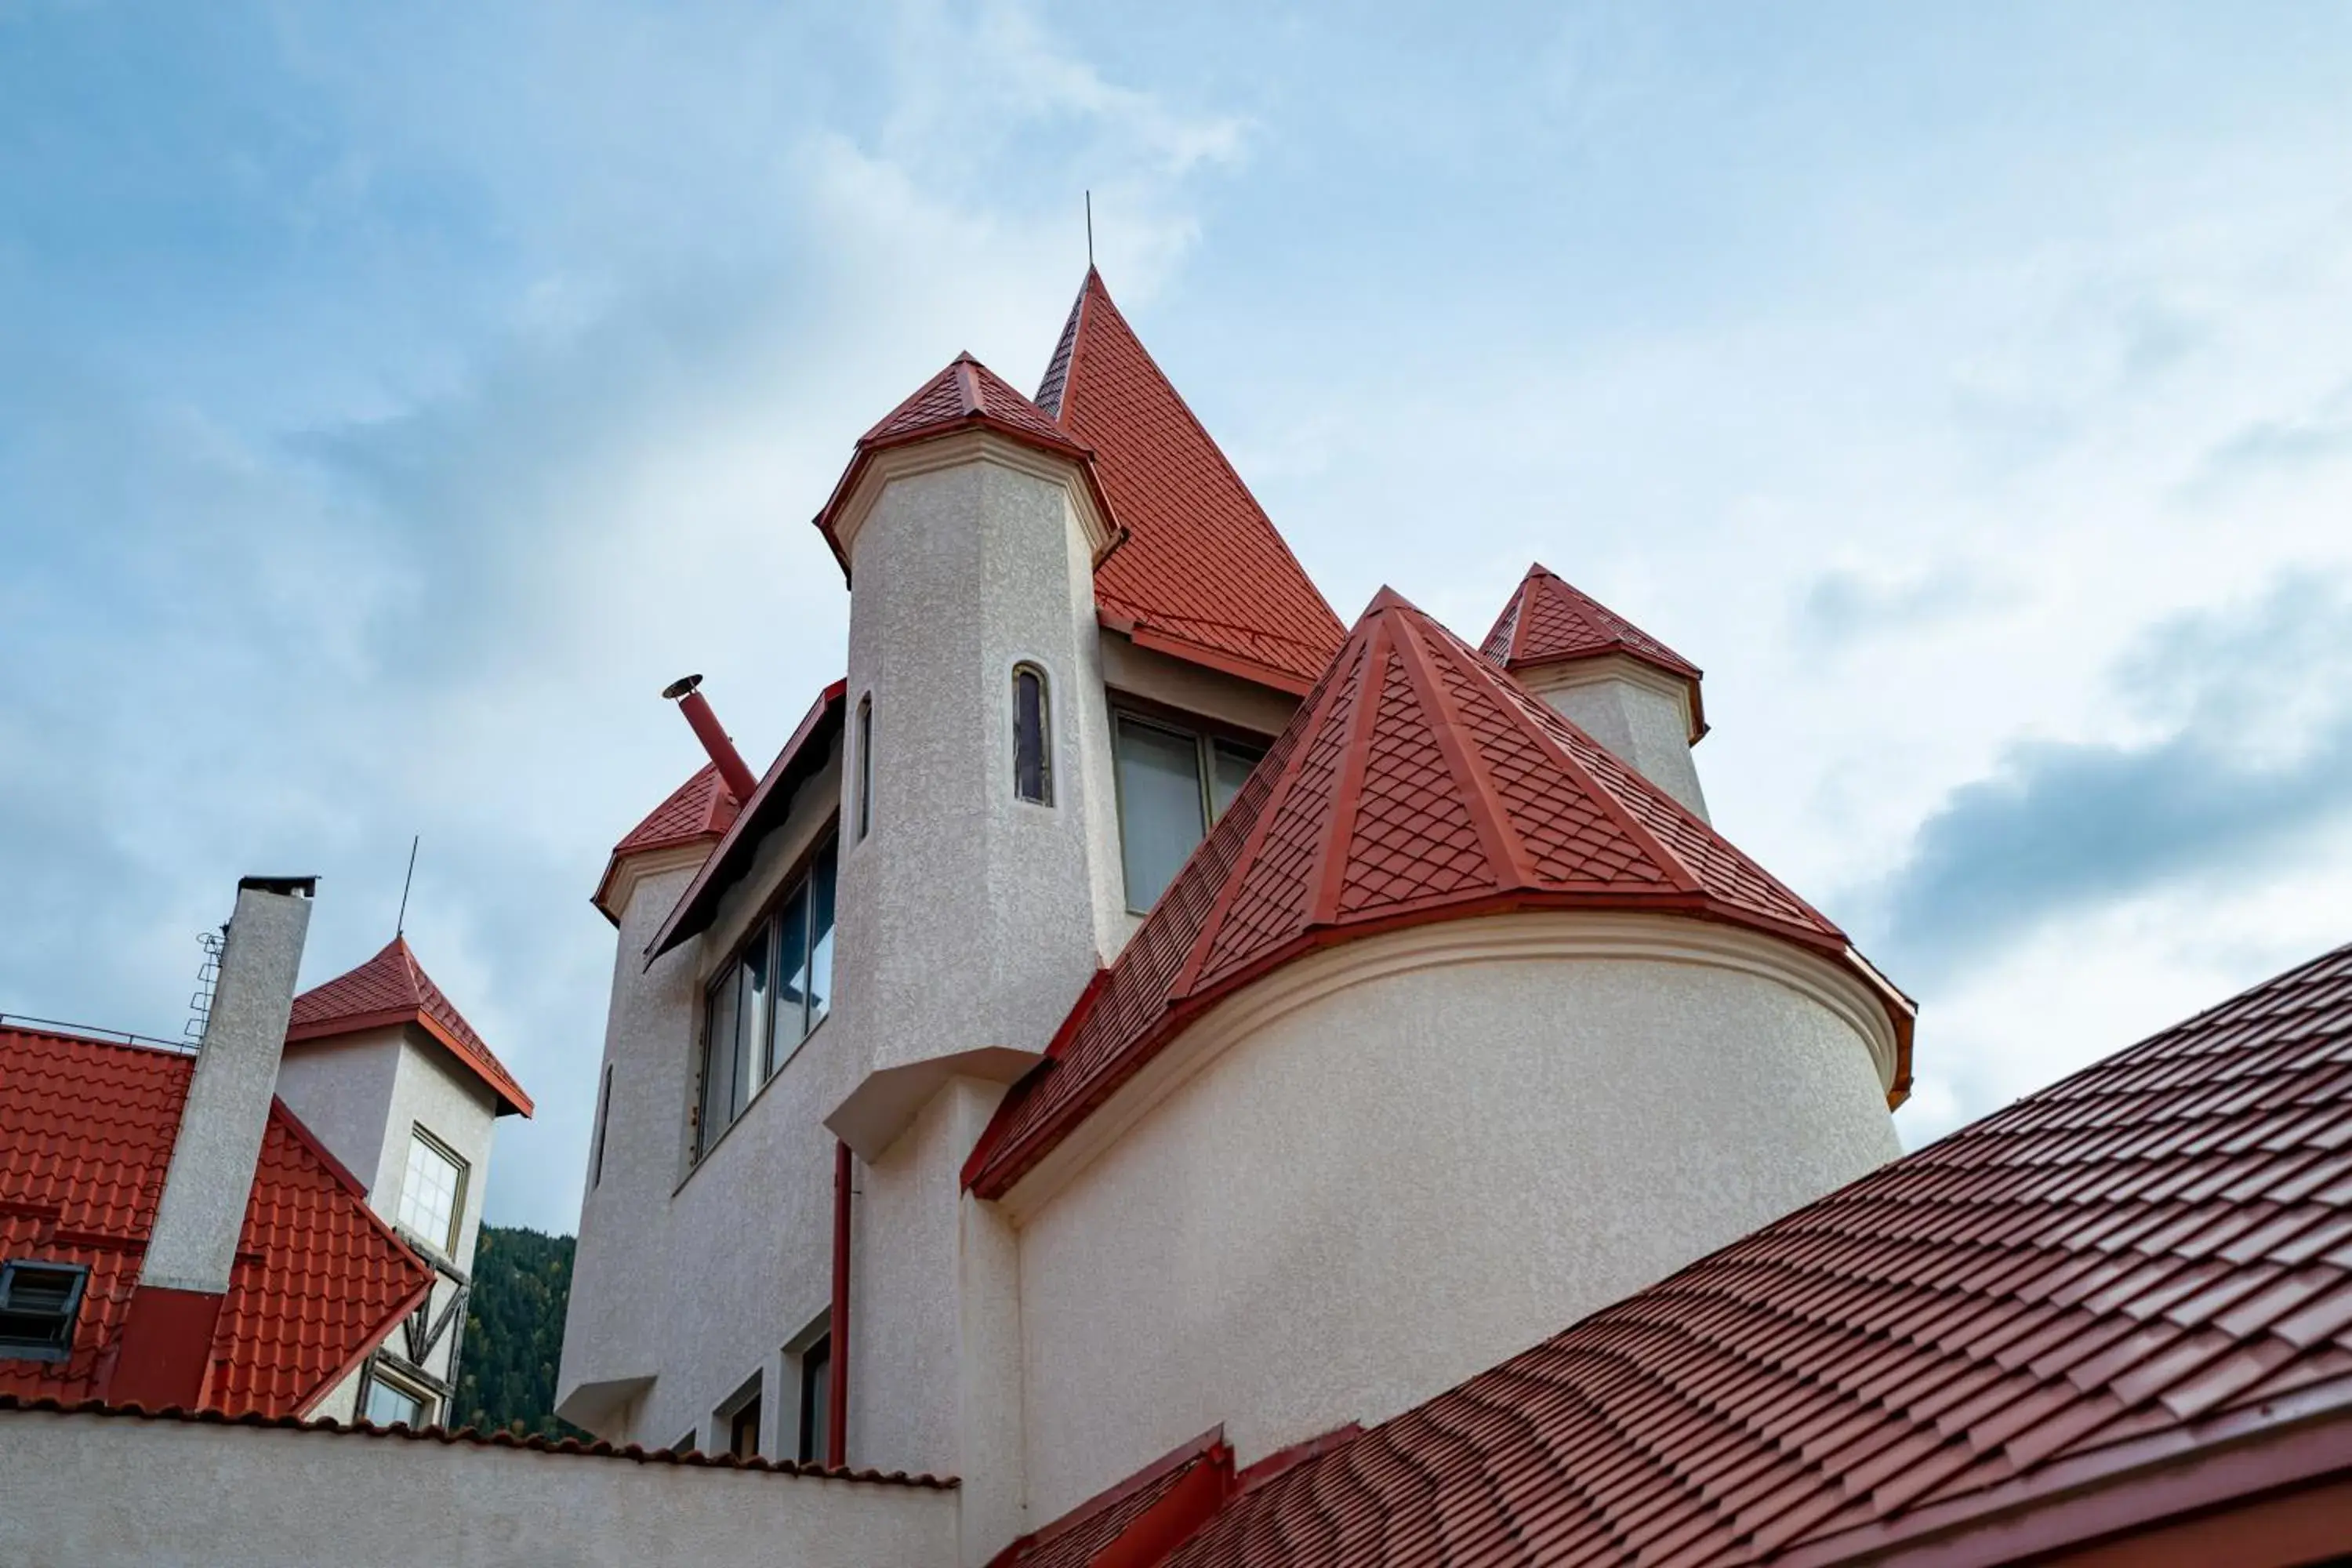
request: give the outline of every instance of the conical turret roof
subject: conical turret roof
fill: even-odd
[[[1697,818],[1423,613],[1385,589],[1360,620],[1327,673],[1112,966],[1080,1002],[1047,1052],[1055,1067],[1024,1082],[1003,1102],[965,1173],[982,1196],[996,1196],[1209,1004],[1311,949],[1414,923],[1527,909],[1588,909],[1667,913],[1746,926],[1851,966],[1884,998],[1900,1044],[1895,1094],[1906,1089],[1910,1006],[1855,956],[1838,928]]]
[[[1701,670],[1667,646],[1538,563],[1531,565],[1481,647],[1486,657],[1512,672],[1568,660],[1622,655],[1646,664],[1685,683],[1688,690],[1694,742],[1706,730],[1700,694]]]
[[[534,1110],[531,1100],[443,992],[424,971],[400,934],[366,963],[294,998],[287,1037],[289,1044],[412,1022],[442,1043],[499,1097],[500,1114],[512,1110],[529,1118]]]
[[[1101,481],[1129,537],[1099,564],[1095,587],[1104,623],[1158,650],[1300,693],[1312,685],[1343,639],[1344,629],[1233,467],[1117,309],[1098,273],[1089,268],[1040,388],[1037,405],[1093,452]]]

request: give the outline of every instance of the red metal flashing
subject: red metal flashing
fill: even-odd
[[[1089,268],[1040,389],[1038,406],[1093,453],[1094,466],[1129,537],[1097,566],[1095,589],[1104,625],[1127,631],[1139,645],[1298,695],[1311,687],[1343,639],[1344,629],[1245,485],[1114,305],[1098,273]]]
[[[2006,1563],[2169,1563],[2221,1560],[2278,1565],[2352,1549],[2352,1524],[2339,1508],[2352,1473],[2352,947],[2347,945],[2106,1059],[1796,1212],[1345,1445],[1244,1489],[1170,1558],[1171,1568],[1296,1561],[1373,1565],[1548,1563],[1972,1568]]]
[[[529,1118],[535,1110],[530,1098],[422,967],[402,936],[397,936],[368,962],[296,997],[286,1038],[289,1044],[340,1037],[373,1028],[413,1022],[443,1045],[494,1093],[501,1115],[512,1110]]]
[[[124,1404],[195,1408],[205,1403],[213,1342],[225,1298],[221,1293],[162,1288],[141,1283],[135,1287],[124,1315],[116,1359],[106,1385],[108,1398]]]
[[[194,1058],[184,1053],[44,1032],[0,1029],[0,1256],[82,1264],[90,1269],[69,1358],[58,1363],[0,1359],[0,1395],[82,1401],[110,1386],[121,1356],[142,1257],[176,1134]],[[272,1103],[231,1276],[202,1365],[210,1373],[202,1398],[216,1408],[285,1415],[308,1407],[391,1331],[430,1287],[434,1272],[367,1207],[364,1191],[281,1103]]]
[[[989,1568],[1154,1568],[1214,1514],[1235,1489],[1233,1454],[1219,1427],[1201,1436],[1074,1508],[1043,1528],[1009,1544],[990,1561]]]
[[[1524,910],[1580,909],[1665,913],[1745,926],[1853,969],[1884,1001],[1898,1041],[1897,1099],[1908,1080],[1910,1007],[1857,959],[1841,931],[1689,813],[1422,613],[1384,589],[1219,823],[1168,889],[1098,988],[1090,987],[1046,1051],[1054,1070],[1029,1076],[1008,1093],[965,1167],[966,1183],[982,1197],[997,1198],[1210,1005],[1276,967],[1322,947],[1424,922]]]

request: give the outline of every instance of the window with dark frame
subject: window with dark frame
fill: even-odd
[[[729,1452],[737,1458],[751,1458],[758,1456],[761,1414],[761,1398],[756,1390],[747,1401],[736,1406],[728,1415]]]
[[[797,1455],[799,1462],[820,1464],[826,1462],[829,1436],[830,1333],[813,1342],[800,1355],[801,1371]]]
[[[857,755],[856,816],[856,838],[861,842],[867,837],[871,824],[871,806],[874,772],[872,755],[872,698],[869,692],[861,698],[858,710],[856,742]]]
[[[71,1352],[79,1310],[88,1284],[89,1268],[83,1265],[19,1259],[0,1263],[0,1357],[50,1362],[66,1360]]]
[[[604,1159],[613,1080],[613,1064],[607,1063],[604,1071],[598,1105],[592,1155],[592,1188],[600,1184]]]
[[[1238,794],[1265,749],[1164,721],[1121,711],[1114,715],[1114,753],[1127,903],[1131,913],[1147,913],[1208,831]]]
[[[1045,675],[1038,667],[1025,662],[1015,666],[1013,672],[1014,779],[1016,798],[1039,805],[1052,805],[1051,743],[1049,693]]]
[[[694,1158],[698,1160],[745,1110],[752,1097],[827,1015],[832,992],[836,842],[829,837],[812,858],[807,870],[768,917],[757,925],[734,957],[719,971],[707,991]]]

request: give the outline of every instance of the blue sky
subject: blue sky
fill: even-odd
[[[809,520],[863,427],[961,348],[1033,384],[1084,268],[1083,188],[1110,287],[1346,618],[1385,580],[1473,637],[1538,557],[1704,665],[1714,730],[1698,756],[1719,826],[1835,917],[1923,1003],[1914,1143],[2352,933],[2352,12],[2318,5],[1356,6],[120,5],[0,3],[0,1009],[176,1036],[205,929],[247,870],[320,872],[307,982],[360,962],[389,936],[410,834],[423,834],[410,939],[542,1107],[501,1131],[491,1215],[568,1231],[575,1220],[613,940],[586,901],[610,843],[699,759],[658,688],[693,668],[749,753],[768,756],[840,661],[847,599]]]

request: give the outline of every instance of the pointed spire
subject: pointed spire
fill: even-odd
[[[1482,645],[1483,657],[1511,672],[1569,660],[1622,655],[1657,669],[1686,684],[1694,742],[1706,731],[1701,699],[1702,670],[1660,641],[1537,563],[1532,563]]]
[[[289,1045],[404,1024],[415,1024],[450,1050],[488,1087],[499,1100],[500,1114],[512,1110],[530,1118],[534,1109],[530,1098],[422,967],[403,936],[397,936],[366,963],[295,997],[286,1037]]]
[[[981,1196],[995,1197],[1208,1004],[1311,950],[1399,926],[1528,909],[1584,909],[1664,913],[1744,926],[1851,967],[1886,1001],[1908,1062],[1909,1007],[1855,956],[1840,930],[1681,805],[1390,588],[1383,588],[1216,826],[1174,879],[1100,985],[1087,994],[1048,1050],[1058,1068],[1027,1080],[1004,1101],[965,1173]]]
[[[1245,485],[1114,305],[1098,272],[1090,267],[1040,386],[1036,405],[1093,452],[1101,481],[1129,537],[1097,571],[1097,597],[1104,623],[1143,646],[1291,691],[1305,692],[1345,637],[1342,627]]]

